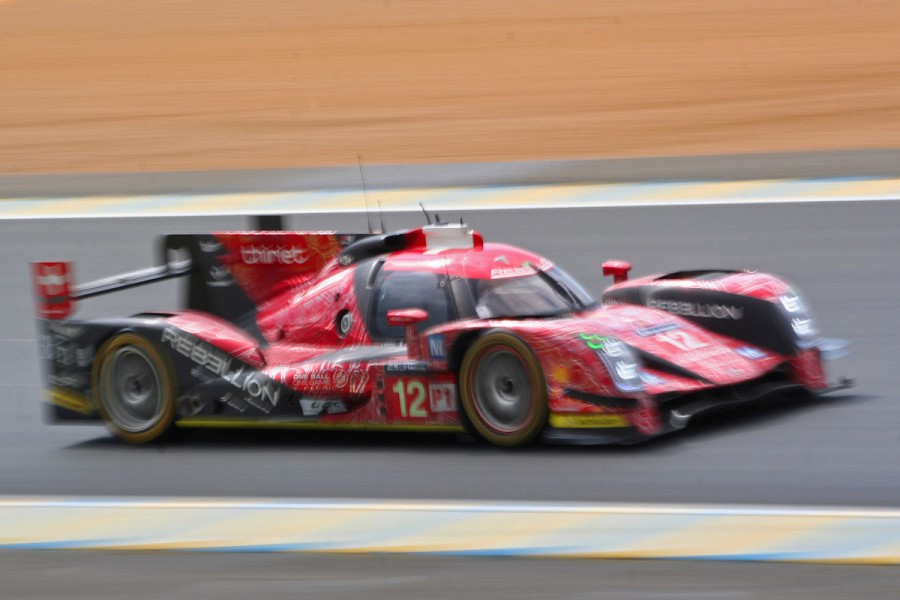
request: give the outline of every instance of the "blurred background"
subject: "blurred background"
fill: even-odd
[[[557,0],[461,0],[454,2],[398,0],[157,0],[151,3],[104,0],[1,0],[0,5],[0,169],[2,173],[256,168],[352,164],[359,152],[371,163],[621,157],[894,147],[900,138],[900,4],[893,0],[830,1],[826,0],[643,0]]]

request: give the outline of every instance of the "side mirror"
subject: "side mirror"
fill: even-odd
[[[387,323],[391,326],[401,326],[405,327],[405,339],[411,359],[414,351],[414,344],[417,333],[417,325],[427,319],[429,315],[425,310],[418,308],[409,308],[407,309],[401,309],[389,310],[387,313]]]
[[[620,283],[628,280],[628,274],[632,267],[630,262],[618,260],[609,260],[602,263],[602,270],[603,276],[612,276],[614,283]]]
[[[409,309],[401,309],[389,310],[387,313],[387,323],[391,326],[413,326],[427,319],[429,315],[425,310],[417,308],[411,308]]]

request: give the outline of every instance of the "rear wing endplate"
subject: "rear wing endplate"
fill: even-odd
[[[37,314],[39,318],[55,320],[65,319],[73,313],[75,301],[191,274],[192,260],[182,260],[112,276],[74,286],[72,279],[72,263],[64,261],[31,263]]]

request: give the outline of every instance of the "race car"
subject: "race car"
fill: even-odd
[[[776,276],[750,271],[693,270],[629,279],[630,264],[619,260],[603,263],[603,274],[615,278],[598,303],[574,278],[546,258],[514,246],[488,241],[466,225],[433,224],[393,233],[341,233],[326,231],[252,231],[162,236],[160,266],[79,285],[72,283],[70,262],[32,262],[49,412],[53,421],[95,420],[127,443],[150,443],[183,428],[243,427],[464,432],[500,446],[521,446],[539,439],[605,443],[633,443],[684,428],[692,417],[706,410],[795,390],[817,393],[847,386],[847,380],[829,384],[823,365],[826,349],[809,306],[798,290]],[[77,302],[99,295],[175,277],[187,278],[185,308],[90,320],[70,319]]]

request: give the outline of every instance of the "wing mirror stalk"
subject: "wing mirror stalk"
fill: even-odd
[[[387,323],[391,326],[403,326],[405,329],[405,339],[410,358],[419,359],[419,353],[416,343],[418,324],[426,320],[429,315],[425,310],[418,308],[389,310],[387,313]]]
[[[618,260],[609,260],[602,263],[602,270],[603,276],[612,276],[614,283],[620,283],[628,280],[628,274],[632,267],[630,262]]]

